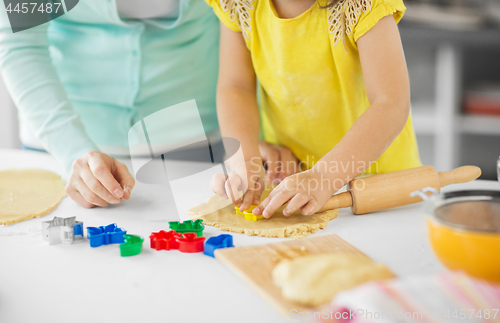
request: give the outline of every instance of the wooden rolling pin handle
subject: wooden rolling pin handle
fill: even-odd
[[[443,187],[452,184],[460,183],[464,183],[472,181],[478,178],[481,174],[481,169],[476,166],[464,166],[445,172],[438,172],[440,186]]]
[[[351,193],[348,191],[332,196],[318,212],[322,212],[328,210],[343,208],[352,206],[353,202]]]

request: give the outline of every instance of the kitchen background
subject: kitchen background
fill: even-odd
[[[500,154],[500,0],[406,0],[407,12],[399,26],[409,69],[412,88],[412,107],[413,119],[423,164],[434,165],[439,171],[451,169],[460,165],[469,164],[480,166],[483,171],[482,179],[497,179],[496,162]],[[4,84],[0,78],[0,148],[20,148],[18,135],[17,112]]]

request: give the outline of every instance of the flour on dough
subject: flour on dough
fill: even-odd
[[[335,294],[369,281],[386,279],[395,277],[389,269],[383,265],[375,262],[367,257],[358,255],[342,253],[332,253],[330,254],[317,254],[304,256],[289,260],[287,259],[280,262],[273,270],[272,274],[274,283],[281,288],[282,295],[288,300],[300,303],[304,305],[313,306],[321,305],[330,302]]]
[[[282,213],[284,207],[279,208],[271,218],[254,221],[249,221],[244,219],[244,215],[237,215],[233,204],[229,201],[217,195],[210,197],[207,202],[193,208],[188,211],[188,215],[192,218],[202,218],[204,224],[216,227],[224,231],[228,231],[238,233],[243,233],[250,236],[275,237],[284,238],[282,237],[301,238],[325,228],[330,220],[336,218],[338,214],[338,210],[330,210],[309,216],[305,216],[301,215],[300,210],[286,218]],[[271,187],[267,187],[260,198],[265,199],[271,191]]]
[[[14,169],[0,171],[0,224],[6,225],[45,215],[54,209],[60,202],[65,195],[65,184],[59,175],[45,170],[35,169]]]

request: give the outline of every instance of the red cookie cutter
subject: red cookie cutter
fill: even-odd
[[[150,236],[150,245],[152,249],[160,250],[164,250],[179,249],[179,243],[176,239],[181,237],[181,233],[172,230],[167,232],[163,230],[157,232],[153,232]]]
[[[190,232],[192,233],[183,233],[181,238],[176,238],[176,240],[179,244],[179,248],[178,246],[179,251],[186,253],[190,253],[203,252],[204,250],[204,245],[205,237],[197,237],[196,233]]]

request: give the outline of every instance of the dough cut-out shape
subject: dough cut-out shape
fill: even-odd
[[[363,283],[375,280],[379,280],[393,278],[394,274],[383,264],[377,263],[365,256],[342,253],[332,253],[328,254],[317,254],[304,256],[289,260],[290,259],[282,260],[272,271],[273,281],[277,286],[281,288],[282,295],[288,300],[300,303],[304,305],[315,306],[329,303],[334,295],[342,291],[347,290]]]
[[[336,218],[338,214],[338,210],[330,210],[309,216],[302,216],[299,209],[287,218],[282,213],[284,206],[278,209],[272,217],[268,219],[263,219],[256,221],[249,221],[244,219],[244,215],[240,215],[236,214],[235,207],[229,200],[224,199],[218,195],[214,195],[206,202],[189,210],[188,215],[192,218],[202,218],[204,224],[216,227],[224,231],[228,231],[236,233],[243,233],[250,236],[275,237],[282,238],[286,237],[297,238],[301,238],[325,228],[330,220]],[[268,196],[272,188],[268,186],[261,196],[262,201]]]
[[[31,219],[36,217],[40,217],[52,211],[60,202],[65,195],[65,183],[59,175],[49,171],[38,169],[12,169],[0,171],[0,224],[6,225]]]

